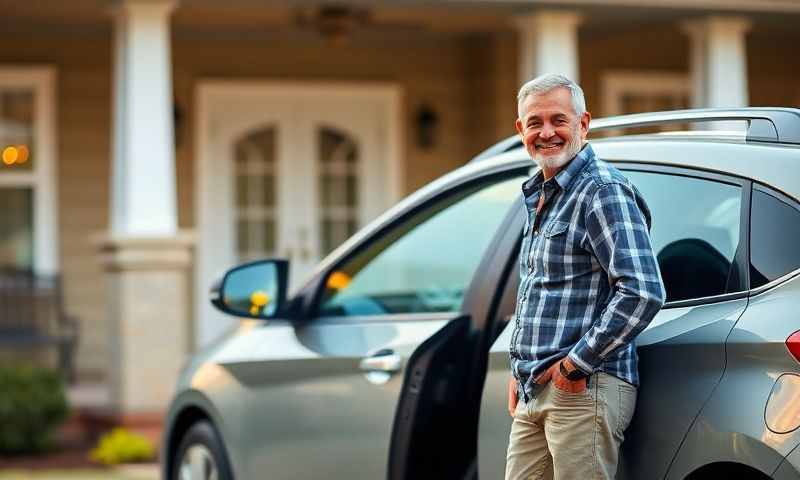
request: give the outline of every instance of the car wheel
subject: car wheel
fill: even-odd
[[[181,441],[171,477],[172,480],[233,480],[228,460],[219,435],[209,421],[201,421],[194,424],[186,433]]]

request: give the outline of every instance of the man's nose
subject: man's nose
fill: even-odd
[[[555,133],[555,130],[552,125],[548,124],[544,124],[541,129],[539,133],[540,138],[544,140],[550,139]]]

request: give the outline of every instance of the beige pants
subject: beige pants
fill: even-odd
[[[526,404],[521,398],[514,416],[507,455],[505,480],[541,479],[574,480],[613,479],[616,473],[619,448],[624,438],[623,433],[632,418],[636,401],[636,388],[625,382],[605,373],[598,373],[589,378],[589,386],[584,392],[576,394],[560,391],[550,382],[539,391],[536,397]]]

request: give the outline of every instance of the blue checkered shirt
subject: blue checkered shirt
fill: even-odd
[[[602,371],[638,387],[637,356],[633,340],[649,323],[664,303],[665,292],[649,236],[650,212],[644,200],[635,188],[621,172],[596,156],[590,145],[586,144],[573,160],[550,180],[544,183],[541,171],[522,185],[527,212],[520,255],[520,282],[510,352],[512,373],[519,382],[520,392],[527,399],[533,395],[534,379],[556,361],[568,355],[576,367],[589,374]],[[546,200],[538,219],[536,211],[542,193]]]

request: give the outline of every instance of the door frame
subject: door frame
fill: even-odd
[[[222,80],[199,80],[195,90],[195,106],[194,147],[196,154],[196,172],[194,186],[195,212],[197,239],[196,262],[194,284],[194,308],[196,321],[193,326],[196,347],[207,345],[234,324],[236,320],[217,313],[208,302],[208,288],[218,275],[235,264],[233,202],[214,202],[218,198],[232,198],[235,179],[230,165],[225,165],[214,152],[215,148],[255,127],[251,121],[222,123],[213,118],[229,101],[245,97],[276,96],[280,98],[315,97],[366,99],[380,104],[385,120],[385,126],[378,141],[384,148],[383,177],[389,205],[396,203],[404,190],[405,176],[401,160],[402,132],[401,89],[397,84],[368,82],[316,82],[231,79]]]

